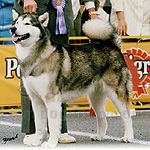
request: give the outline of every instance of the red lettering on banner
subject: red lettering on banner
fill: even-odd
[[[150,68],[150,55],[144,50],[139,49],[141,48],[130,48],[132,49],[127,49],[123,52],[124,56],[124,57],[129,68],[131,72],[132,76],[133,87],[133,91],[137,91],[137,92],[134,96],[134,98],[138,99],[142,94],[147,95],[149,94],[147,90],[150,86],[150,72],[149,74]]]

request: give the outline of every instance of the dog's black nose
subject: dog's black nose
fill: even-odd
[[[12,34],[16,34],[15,33],[17,29],[15,26],[12,26],[10,29]]]

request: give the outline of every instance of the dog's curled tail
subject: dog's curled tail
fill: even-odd
[[[91,39],[100,40],[107,40],[111,38],[114,32],[114,28],[108,23],[110,22],[107,22],[101,19],[94,19],[87,21],[83,24],[82,29],[86,36],[87,36]]]

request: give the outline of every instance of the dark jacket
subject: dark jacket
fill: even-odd
[[[40,15],[44,13],[45,12],[49,11],[50,13],[50,31],[54,30],[55,26],[56,14],[56,10],[57,9],[53,8],[52,4],[52,0],[34,0],[37,2],[38,8],[37,13]],[[71,0],[66,0],[66,4],[64,8],[64,12],[65,20],[68,33],[73,27],[73,18],[72,7]],[[14,7],[20,14],[23,14],[23,7],[22,3],[23,4],[22,0],[15,0]],[[80,0],[80,3],[83,4],[86,2],[91,1],[95,2],[97,0]]]

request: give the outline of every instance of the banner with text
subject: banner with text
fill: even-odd
[[[122,43],[122,50],[124,57],[131,72],[132,76],[133,86],[133,90],[135,93],[133,96],[133,101],[150,102],[150,94],[149,96],[150,90],[150,72],[149,74],[150,68],[150,42],[146,42],[134,43],[128,42],[130,43]],[[0,45],[0,97],[0,106],[17,106],[21,105],[20,90],[20,65],[18,65],[18,63],[15,52],[15,46],[13,45]]]

